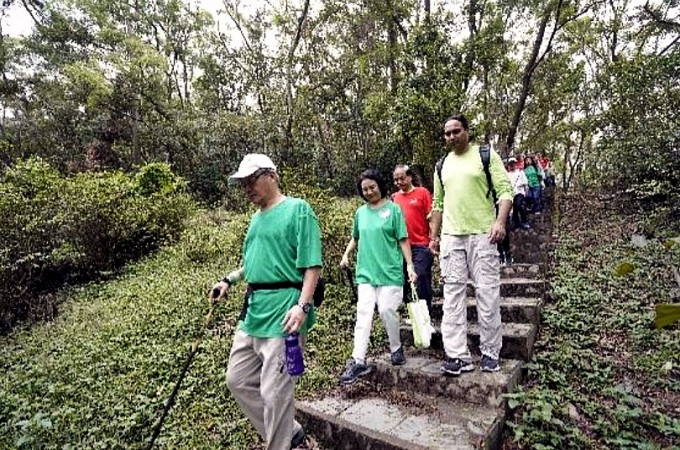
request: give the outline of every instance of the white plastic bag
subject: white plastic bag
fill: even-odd
[[[414,339],[414,346],[419,349],[424,348],[429,348],[432,334],[435,331],[431,324],[427,303],[425,300],[419,299],[418,300],[415,288],[412,283],[411,287],[413,300],[407,304],[407,308],[411,322]]]

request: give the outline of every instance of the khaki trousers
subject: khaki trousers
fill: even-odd
[[[234,337],[227,370],[227,384],[230,391],[265,443],[267,450],[290,450],[293,435],[302,427],[295,420],[294,396],[295,380],[287,372],[285,364],[285,342],[283,338],[256,338],[249,336],[241,330],[237,330]]]
[[[467,343],[467,311],[466,288],[469,273],[474,283],[477,303],[478,319],[480,331],[480,345],[481,353],[498,360],[502,344],[502,328],[500,310],[500,262],[495,244],[490,244],[487,234],[462,236],[443,235],[441,241],[441,253],[440,257],[441,273],[444,280],[444,295],[442,328],[442,336],[445,351],[448,357],[471,362],[471,357]]]

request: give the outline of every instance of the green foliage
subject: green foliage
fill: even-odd
[[[588,204],[587,214],[582,217],[574,206],[565,208],[559,241],[553,256],[555,263],[551,276],[551,300],[542,314],[541,332],[532,361],[527,364],[529,382],[516,393],[507,395],[509,406],[516,412],[511,424],[515,442],[525,448],[668,448],[680,437],[676,407],[680,392],[680,328],[674,326],[661,330],[654,329],[654,309],[662,306],[675,284],[670,267],[680,264],[680,251],[676,247],[666,248],[662,239],[652,239],[643,247],[630,247],[630,233],[618,231],[623,227],[634,229],[644,216],[627,209],[623,215],[598,209],[599,203]],[[612,271],[623,260],[629,269],[623,277]],[[603,217],[593,220],[592,211],[598,211]],[[575,202],[582,206],[584,199],[580,196]]]
[[[116,268],[129,260],[143,255],[181,232],[184,221],[194,210],[194,203],[184,192],[184,182],[173,174],[166,164],[154,164],[143,167],[133,178],[121,172],[83,173],[70,177],[63,177],[52,167],[39,158],[20,162],[5,172],[0,180],[0,233],[4,236],[0,249],[1,294],[3,301],[0,310],[2,329],[6,330],[16,319],[29,315],[39,316],[52,311],[44,311],[44,293],[66,282],[90,278]]]
[[[658,304],[655,308],[656,312],[655,323],[655,327],[658,329],[668,326],[676,322],[680,321],[680,304]]]
[[[142,448],[147,445],[153,426],[158,418],[180,372],[188,348],[201,331],[202,321],[208,309],[206,294],[213,282],[240,264],[241,248],[249,217],[220,209],[196,214],[175,245],[162,247],[154,256],[127,266],[120,278],[67,289],[59,293],[62,310],[54,322],[15,330],[10,336],[0,338],[0,345],[6,355],[0,365],[0,449],[21,445],[30,448],[56,447],[63,448]],[[217,309],[215,324],[204,336],[201,348],[190,369],[157,443],[161,448],[255,448],[259,439],[227,389],[224,376],[237,317],[240,312],[244,285],[238,285]],[[301,399],[335,386],[342,367],[351,350],[355,313],[349,288],[344,284],[332,282],[327,286],[325,302],[319,311],[317,324],[310,334],[305,347],[307,370],[299,382],[297,394]],[[334,204],[320,190],[296,185],[290,179],[286,187],[291,194],[304,190],[320,216],[335,219],[335,223],[324,229],[324,243],[345,242],[355,205],[344,201]],[[385,345],[384,331],[373,335],[373,344]],[[325,262],[327,270],[338,266],[339,260]],[[327,214],[336,207],[337,215]]]

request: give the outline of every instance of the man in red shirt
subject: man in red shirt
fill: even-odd
[[[395,186],[400,190],[392,194],[392,200],[400,206],[403,212],[407,228],[409,242],[411,246],[412,258],[417,277],[416,286],[418,298],[426,300],[429,310],[431,307],[433,294],[432,285],[432,275],[433,255],[429,248],[430,234],[429,218],[432,208],[432,196],[426,188],[413,186],[414,172],[406,165],[397,165],[393,174]],[[410,296],[410,289],[407,281],[405,289],[405,295]]]

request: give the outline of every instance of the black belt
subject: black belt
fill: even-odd
[[[291,288],[302,290],[303,284],[302,282],[298,282],[284,281],[285,282],[265,283],[249,283],[248,286],[251,290],[255,291],[260,290],[273,290]]]

